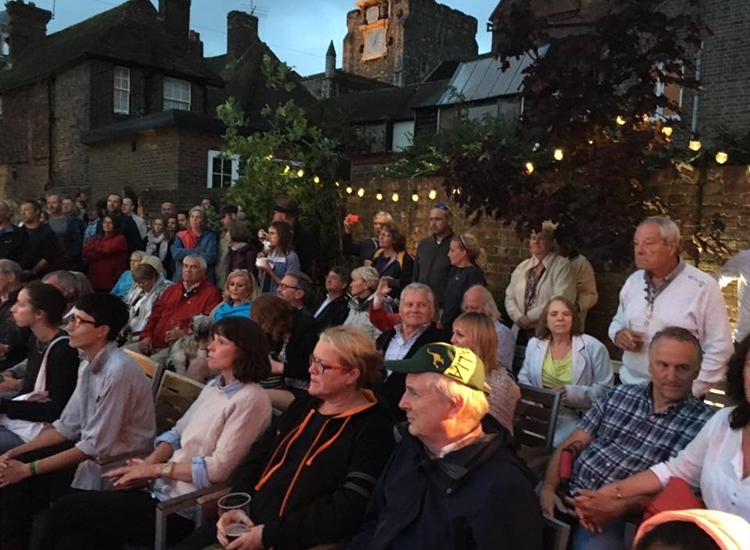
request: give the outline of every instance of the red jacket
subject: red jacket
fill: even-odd
[[[128,268],[129,253],[126,238],[120,234],[111,234],[102,236],[95,236],[88,241],[83,249],[83,254],[89,263],[88,276],[93,288],[98,291],[110,291],[114,286],[123,272]]]
[[[145,328],[141,333],[141,339],[148,337],[152,338],[152,349],[162,349],[168,347],[165,337],[167,331],[177,327],[186,332],[188,331],[192,317],[196,315],[208,315],[221,301],[221,291],[207,280],[203,279],[197,288],[190,292],[189,297],[185,293],[185,288],[182,281],[168,287],[154,305],[151,315]]]

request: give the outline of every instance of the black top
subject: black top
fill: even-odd
[[[318,326],[318,330],[321,332],[327,328],[342,325],[348,316],[349,310],[348,305],[349,299],[346,295],[342,295],[329,303],[315,319]],[[327,297],[327,295],[315,309],[315,313],[318,310]]]
[[[28,263],[30,269],[37,265],[41,259],[47,260],[48,264],[45,269],[36,275],[41,276],[49,272],[64,269],[64,261],[57,237],[53,230],[48,225],[42,224],[34,229],[24,228],[27,234],[28,238],[29,259]]]
[[[17,227],[9,226],[4,229],[0,227],[0,259],[6,259],[14,261],[20,265],[24,269],[30,269],[34,265],[30,265],[31,257],[29,256],[27,232]]]
[[[300,269],[309,276],[313,277],[313,268],[314,262],[317,252],[317,243],[310,231],[296,221],[293,227],[293,245],[300,262]]]
[[[450,328],[453,322],[461,313],[461,305],[464,293],[472,286],[477,284],[486,285],[486,280],[483,272],[481,268],[475,265],[471,265],[467,267],[461,268],[455,266],[451,269],[445,291],[444,300],[443,299],[444,308],[440,323],[446,328]]]
[[[8,299],[0,305],[0,342],[9,346],[11,350],[0,361],[0,370],[4,370],[14,366],[26,357],[27,344],[31,335],[30,329],[23,327],[19,327],[15,322],[11,313],[11,309],[16,302],[21,289],[21,287],[10,293]]]

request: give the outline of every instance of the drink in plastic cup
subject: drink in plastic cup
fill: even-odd
[[[242,535],[246,533],[250,530],[248,526],[242,523],[233,523],[225,528],[226,537],[230,543],[232,542]]]
[[[249,505],[252,497],[246,493],[230,493],[218,500],[219,515],[221,515],[231,510],[240,510],[249,515]]]
[[[256,266],[260,268],[267,267],[269,262],[268,258],[260,257],[256,259]]]
[[[636,352],[642,353],[646,339],[646,334],[649,324],[647,319],[641,318],[634,318],[629,321],[628,326],[636,343]]]

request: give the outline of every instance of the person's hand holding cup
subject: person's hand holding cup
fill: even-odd
[[[648,328],[648,320],[641,318],[633,318],[628,322],[628,326],[632,343],[632,348],[630,351],[640,353],[644,351],[644,345],[646,341],[646,335]]]

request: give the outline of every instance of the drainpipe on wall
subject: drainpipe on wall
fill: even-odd
[[[698,122],[700,95],[700,82],[703,42],[695,56],[695,78],[699,85],[698,89],[694,92],[691,120],[691,140],[696,138],[693,136],[698,136]],[[699,165],[699,172],[697,184],[695,217],[696,221],[696,228],[700,228],[702,224],[703,218],[704,191],[707,180],[707,166]],[[695,267],[700,267],[700,254],[696,252],[694,259]]]

